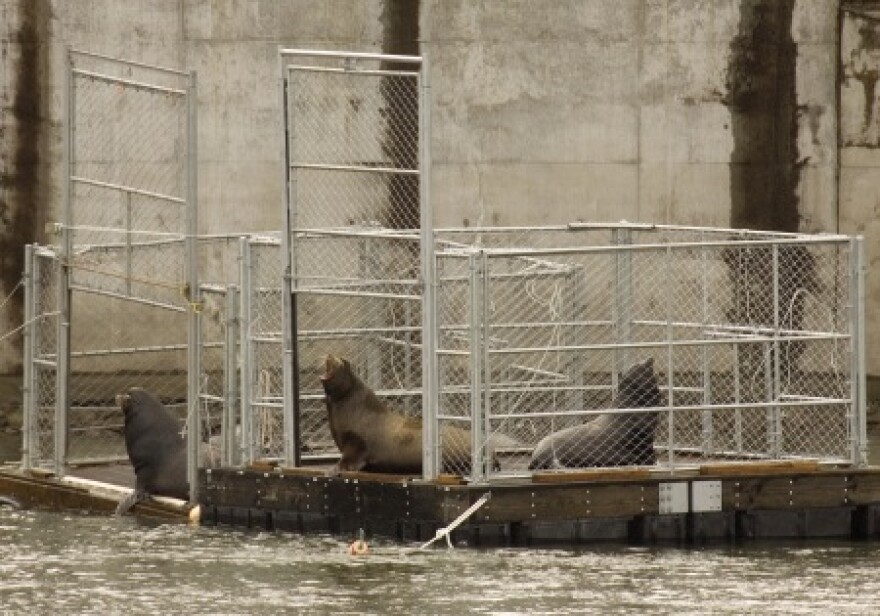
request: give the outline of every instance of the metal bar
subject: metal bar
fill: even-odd
[[[123,85],[133,87],[138,89],[173,95],[185,96],[188,91],[175,88],[166,87],[139,81],[111,76],[81,69],[73,69],[72,74],[77,76],[113,84]]]
[[[176,75],[183,77],[188,77],[189,73],[185,71],[139,62],[121,59],[99,53],[71,48],[68,50],[69,54],[100,59],[113,63],[143,68]]]
[[[612,375],[612,385],[616,390],[618,377],[628,364],[629,355],[626,346],[631,337],[631,308],[632,302],[631,255],[627,252],[614,252],[614,259],[613,292],[612,315],[614,334],[614,369]],[[615,246],[625,246],[630,244],[631,239],[628,229],[614,229],[612,236],[612,240]]]
[[[176,344],[174,345],[158,345],[142,347],[135,347],[116,349],[98,349],[86,351],[79,351],[71,352],[70,356],[74,358],[97,357],[119,355],[127,355],[135,353],[165,352],[172,351],[180,351],[187,350],[188,344]]]
[[[701,316],[702,323],[706,324],[709,320],[709,308],[708,269],[709,265],[707,251],[701,248],[700,252],[701,270],[701,301],[702,307]],[[710,362],[708,345],[701,345],[700,352],[701,372],[704,404],[709,404],[712,398]],[[711,454],[713,447],[714,434],[713,417],[711,413],[703,412],[701,419],[702,425],[701,429],[702,445],[704,452]]]
[[[376,69],[363,69],[357,66],[351,67],[335,67],[323,66],[287,65],[287,69],[291,71],[325,73],[350,75],[378,77],[411,77],[416,74],[414,71],[400,71]]]
[[[39,277],[35,275],[35,268],[34,244],[26,244],[25,249],[24,290],[24,320],[27,325],[23,331],[23,381],[22,398],[23,404],[22,427],[22,467],[26,470],[33,469],[33,460],[32,455],[36,441],[34,437],[37,418],[37,410],[35,402],[35,393],[36,385],[34,361],[36,357],[36,329],[41,325],[35,322],[36,307],[35,302],[37,281]]]
[[[780,240],[745,240],[741,241],[679,242],[620,245],[608,246],[577,246],[554,248],[491,248],[491,257],[504,257],[511,258],[522,257],[572,255],[577,254],[611,254],[621,252],[663,252],[668,249],[675,250],[691,250],[697,248],[721,248],[734,247],[738,248],[771,246],[830,245],[840,245],[841,240],[828,237],[824,236],[805,236],[794,239]]]
[[[781,298],[780,279],[779,245],[773,245],[772,250],[773,284],[773,322],[774,332],[773,341],[772,394],[774,400],[778,400],[781,389],[780,377],[781,373],[780,343],[779,338]],[[773,434],[774,442],[771,451],[774,455],[779,455],[782,447],[782,415],[780,409],[776,408],[771,411],[773,418]]]
[[[436,229],[438,236],[460,234],[504,234],[538,230],[547,232],[558,231],[562,232],[591,230],[606,231],[623,228],[634,230],[641,230],[712,233],[722,235],[728,238],[735,237],[776,237],[781,239],[814,238],[815,234],[803,234],[799,233],[727,228],[628,222],[609,223],[571,222],[566,224],[535,227],[516,226],[504,227],[443,227]],[[834,240],[847,244],[851,238],[842,234],[822,234],[821,239]],[[730,240],[730,244],[737,244],[737,240]]]
[[[83,184],[117,191],[152,198],[160,201],[164,201],[177,204],[182,206],[186,206],[186,199],[145,190],[129,186],[103,181],[101,181],[74,175],[70,177],[70,181],[74,183]]]
[[[740,338],[709,340],[703,339],[657,341],[653,342],[644,341],[617,344],[613,343],[562,346],[558,345],[549,345],[538,347],[514,347],[489,349],[492,354],[503,355],[544,352],[549,351],[563,350],[567,351],[612,350],[619,348],[630,348],[647,349],[654,348],[700,346],[704,345],[713,346],[735,344],[745,344],[768,343],[774,342],[774,338],[761,336],[747,339]],[[821,337],[817,336],[811,337],[781,336],[777,338],[781,342],[788,341],[807,340],[818,341],[835,340],[846,337],[841,335],[832,335]]]
[[[483,309],[488,301],[488,291],[485,287],[485,268],[486,264],[485,253],[475,253],[469,263],[472,280],[470,288],[470,346],[471,350],[470,361],[471,383],[470,405],[471,423],[471,480],[475,483],[484,482],[486,473],[483,464],[484,414],[487,410],[485,406],[487,401],[483,396],[491,387],[488,367],[485,362],[489,357],[485,354],[488,323]]]
[[[340,296],[363,297],[404,300],[415,300],[420,298],[417,296],[406,295],[400,294],[360,291],[355,292],[341,291],[330,289],[302,288],[298,288],[294,291],[299,294],[308,295],[335,295]]]
[[[125,286],[125,291],[128,295],[132,295],[132,279],[134,275],[133,269],[132,234],[133,228],[132,211],[131,192],[125,191],[125,198],[125,267],[126,271]]]
[[[865,278],[864,237],[858,236],[850,241],[851,267],[850,277],[851,327],[851,355],[850,376],[852,401],[851,410],[851,431],[853,435],[851,457],[854,464],[865,467],[868,463],[868,445],[866,421],[867,408],[865,338]]]
[[[53,466],[56,476],[61,477],[65,475],[67,440],[67,411],[69,399],[71,298],[69,261],[72,255],[72,241],[70,229],[73,224],[73,192],[71,179],[77,162],[75,149],[76,113],[76,91],[73,85],[73,69],[71,53],[65,54],[66,129],[64,133],[64,163],[65,171],[62,186],[64,203],[63,224],[60,246],[61,259],[56,262],[57,280],[56,299],[59,315],[56,324],[57,361],[56,378],[56,405],[55,412]]]
[[[438,334],[436,264],[434,250],[435,238],[433,224],[433,211],[431,199],[431,102],[430,63],[426,55],[420,66],[418,81],[418,141],[419,161],[420,239],[421,275],[423,287],[422,313],[423,317],[422,351],[423,421],[423,479],[436,480],[439,468],[437,415],[439,411],[440,395],[438,386],[439,378],[439,369],[436,352],[438,345]],[[385,60],[394,60],[386,56]]]
[[[188,439],[188,478],[190,489],[190,502],[198,502],[198,489],[199,445],[201,438],[201,419],[198,402],[201,386],[201,298],[198,263],[199,259],[197,238],[198,232],[197,152],[197,91],[196,74],[194,70],[190,75],[186,91],[186,158],[183,173],[187,188],[186,229],[185,250],[186,256],[187,282],[189,291],[188,330],[187,419]]]
[[[239,288],[235,285],[229,285],[225,299],[225,314],[226,318],[224,364],[224,393],[223,397],[224,413],[222,421],[223,439],[223,446],[221,450],[221,463],[225,466],[233,466],[238,463],[240,442],[236,438],[236,430],[240,400],[238,366],[238,343],[241,334],[239,330],[240,322],[238,313],[239,303]]]
[[[667,463],[671,471],[675,472],[674,454],[675,432],[674,371],[674,349],[673,340],[674,332],[672,324],[672,293],[666,293],[666,314],[667,318],[666,335],[666,372],[667,384],[666,388],[668,413],[667,414],[667,438],[668,448]],[[672,250],[667,248],[665,261],[666,277],[667,282],[671,280],[672,264]]]
[[[733,344],[733,368],[734,390],[734,403],[738,406],[734,412],[734,429],[736,449],[739,451],[743,451],[743,429],[742,412],[739,406],[741,403],[741,374],[740,369],[739,346]]]
[[[255,364],[253,343],[251,339],[252,317],[252,287],[251,276],[252,272],[250,244],[246,238],[241,238],[239,245],[240,278],[241,290],[240,297],[241,307],[239,311],[241,341],[240,346],[242,362],[240,391],[241,395],[241,463],[246,465],[253,461],[254,456],[253,447],[253,416],[254,412],[252,387],[255,376]],[[285,398],[288,394],[285,389]]]
[[[281,48],[279,52],[281,56],[307,57],[324,58],[355,59],[421,64],[423,60],[422,56],[399,55],[384,54],[357,52],[348,52],[321,50],[314,50],[291,48]]]
[[[185,312],[186,308],[151,300],[141,298],[134,296],[128,296],[123,294],[106,291],[77,284],[70,284],[70,289],[74,291],[113,298],[160,308],[180,313]],[[74,265],[71,269],[77,269]]]
[[[388,167],[374,166],[347,165],[331,164],[305,163],[303,162],[291,162],[290,167],[294,169],[332,171],[360,172],[386,174],[409,175],[417,176],[420,172],[416,169],[409,169]]]
[[[282,299],[283,357],[282,374],[284,394],[283,418],[284,424],[284,455],[286,464],[297,468],[301,463],[301,412],[298,376],[299,372],[297,301],[298,274],[295,252],[298,247],[294,240],[293,230],[297,227],[296,174],[291,172],[291,163],[294,159],[296,136],[294,132],[294,120],[289,99],[289,71],[285,70],[283,48],[279,48],[278,63],[279,95],[282,112],[281,157],[285,164],[282,176],[282,248],[283,256]],[[251,293],[249,288],[244,292]]]
[[[809,408],[817,406],[817,402],[812,400],[805,401],[797,400],[790,401],[768,402],[756,402],[738,406],[732,403],[728,404],[699,405],[678,405],[673,408],[669,406],[610,409],[589,409],[566,411],[532,411],[521,413],[504,413],[493,415],[494,420],[522,418],[594,416],[606,414],[614,415],[619,414],[638,414],[662,411],[670,415],[676,412],[695,411],[715,411],[734,410],[738,408],[744,408],[748,410],[770,409],[776,406],[788,408]],[[828,399],[820,405],[829,407],[838,406],[845,407],[851,403],[851,399]],[[453,416],[443,417],[447,419],[456,418]]]

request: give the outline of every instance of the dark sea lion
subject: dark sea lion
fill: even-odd
[[[124,417],[124,432],[126,448],[136,476],[135,490],[130,496],[122,500],[116,510],[116,515],[121,515],[137,503],[146,499],[151,495],[172,497],[187,501],[189,497],[189,485],[187,479],[187,451],[186,440],[181,434],[181,424],[154,395],[141,388],[130,388],[126,394],[117,397],[117,403],[121,406]]]
[[[656,412],[638,412],[600,415],[582,425],[561,430],[544,437],[535,448],[529,465],[529,469],[574,468],[638,465],[653,465],[656,460],[653,446],[658,417]],[[650,358],[629,368],[621,377],[612,408],[640,408],[661,406],[661,396],[656,375],[653,368],[653,359]]]
[[[354,372],[348,360],[328,355],[324,363],[324,373],[321,380],[325,393],[331,434],[342,455],[333,472],[346,471],[361,471],[406,474],[422,474],[422,424],[420,418],[409,417],[388,407]],[[445,472],[466,473],[470,471],[471,435],[469,430],[445,424],[441,429],[440,439],[443,455],[442,466]],[[500,447],[514,447],[520,444],[504,434],[493,434],[487,440],[490,451]]]

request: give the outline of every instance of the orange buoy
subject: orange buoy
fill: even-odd
[[[347,551],[350,556],[360,556],[368,554],[368,546],[364,538],[364,533],[363,529],[359,529],[358,538],[349,545]]]

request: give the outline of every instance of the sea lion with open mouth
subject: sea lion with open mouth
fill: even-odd
[[[422,423],[420,418],[408,417],[388,407],[354,372],[348,360],[328,355],[324,363],[324,373],[321,380],[325,393],[331,434],[342,455],[333,471],[361,471],[403,474],[422,474]],[[471,432],[466,429],[444,424],[441,429],[440,438],[443,454],[442,466],[445,472],[466,473],[470,471]],[[498,447],[517,447],[519,443],[506,435],[497,433],[489,436],[487,443],[490,456]]]

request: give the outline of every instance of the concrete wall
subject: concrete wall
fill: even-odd
[[[433,194],[437,225],[515,225],[591,220],[629,220],[790,230],[863,232],[876,238],[874,175],[880,163],[866,147],[844,147],[838,185],[838,1],[795,0],[424,0],[417,2],[386,0],[148,0],[125,3],[112,0],[0,0],[2,143],[0,151],[0,233],[4,298],[21,275],[20,246],[41,237],[42,221],[57,214],[60,192],[60,87],[63,49],[66,45],[147,62],[195,69],[199,76],[199,136],[201,227],[207,233],[272,229],[280,226],[280,156],[276,52],[278,45],[416,54],[419,40],[432,65]],[[880,323],[871,322],[868,345],[871,373],[880,371]],[[0,314],[0,333],[21,322],[20,306],[13,301]],[[0,372],[18,368],[21,352],[4,341]],[[868,314],[880,301],[880,278],[871,275]]]

